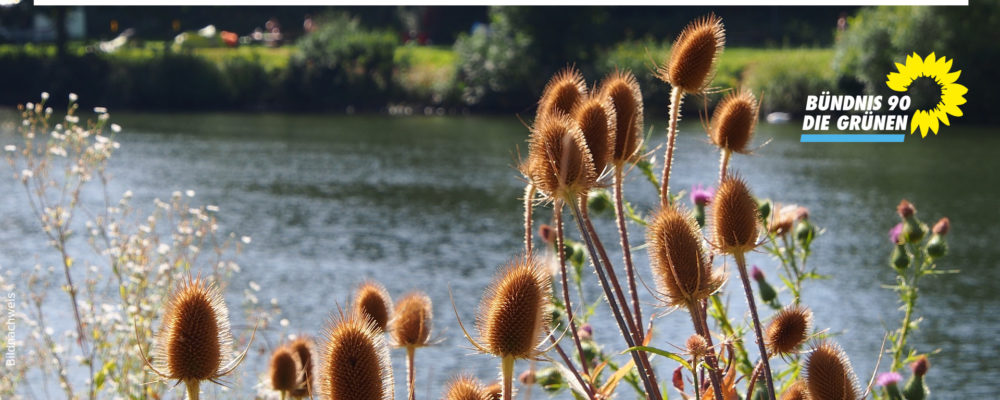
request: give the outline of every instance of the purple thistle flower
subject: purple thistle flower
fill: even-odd
[[[714,189],[710,187],[706,188],[700,184],[692,186],[690,198],[692,203],[698,206],[703,206],[708,204],[714,196]]]
[[[881,374],[877,377],[876,384],[878,386],[885,386],[894,385],[901,381],[902,377],[899,373],[895,372],[886,372]]]
[[[893,244],[900,244],[900,238],[902,233],[903,227],[903,223],[899,223],[893,227],[889,232],[889,238]]]
[[[753,280],[757,281],[761,281],[765,278],[763,272],[755,265],[753,265],[750,274]]]

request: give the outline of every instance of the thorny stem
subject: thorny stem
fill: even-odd
[[[718,316],[717,321],[722,332],[727,337],[736,337],[736,333],[729,320],[726,308],[719,297],[718,293],[711,295],[708,300]],[[753,367],[749,362],[749,358],[741,340],[735,340],[733,342],[737,356],[736,359],[742,360],[741,368],[745,369],[744,374],[749,373]]]
[[[634,270],[624,211],[623,186],[623,172],[621,166],[616,166],[614,180],[614,188],[616,215],[625,267],[635,320],[635,326],[639,328],[637,332],[639,336],[640,341],[643,339],[644,333],[641,328],[643,323]]]
[[[683,97],[683,93],[680,89],[675,87],[671,93],[671,100],[669,113],[668,140],[664,162],[660,194],[661,194],[661,206],[666,206],[670,204],[669,187],[669,182],[671,166],[677,131],[677,124],[680,117],[680,106]]]
[[[767,384],[769,399],[776,400],[772,375],[763,338],[760,322],[756,308],[755,302],[746,267],[745,255],[741,252],[735,252],[734,255],[738,268],[751,315],[757,342],[763,367],[763,371]]]
[[[728,167],[729,160],[731,155],[731,151],[727,149],[722,149],[720,157],[720,174],[719,183],[720,185],[725,178]]]
[[[724,400],[721,385],[721,378],[719,375],[718,361],[715,351],[711,333],[708,329],[706,317],[702,312],[700,302],[692,302],[688,307],[696,333],[702,336],[706,341],[708,349],[705,359],[711,369],[708,372],[715,396],[716,400]],[[696,395],[700,390],[700,385],[696,385]]]
[[[912,321],[913,312],[915,308],[915,304],[918,297],[918,283],[928,259],[924,255],[919,265],[915,265],[913,269],[912,278],[907,283],[907,277],[902,275],[902,292],[901,296],[904,300],[904,316],[900,330],[893,347],[893,360],[890,370],[895,371],[903,368],[903,354]],[[913,249],[911,253],[919,254]]]
[[[572,336],[580,358],[582,371],[589,376],[589,371],[587,362],[580,338],[578,334],[571,301],[570,302],[568,276],[566,265],[562,214],[562,201],[556,200],[554,207],[554,211],[556,230],[556,250],[559,259],[561,283],[564,305],[567,315]]]
[[[595,250],[594,240],[585,227],[578,203],[572,203],[572,209],[578,227],[591,255],[590,259],[594,266],[608,302],[623,337],[630,348],[637,345],[629,331],[629,327],[624,318],[621,310],[618,306],[602,265],[603,261],[594,255],[599,253]],[[648,360],[645,352],[637,351],[631,351],[631,355],[645,387],[647,398],[658,400],[662,398],[651,370],[648,366]]]
[[[407,376],[408,398],[410,400],[415,400],[415,372],[414,368],[415,350],[415,346],[406,346],[407,366]]]
[[[548,337],[554,348],[566,365],[566,367],[570,370],[574,377],[585,391],[589,399],[595,399],[594,394],[589,382],[585,381],[578,371],[568,355],[563,351],[557,340],[553,335],[549,334]]]
[[[528,183],[525,188],[524,201],[524,221],[525,229],[524,234],[525,254],[529,256],[532,252],[533,241],[532,239],[533,235],[532,226],[533,201],[536,190],[534,184]]]

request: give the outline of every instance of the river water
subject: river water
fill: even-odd
[[[236,303],[251,281],[261,285],[260,299],[276,298],[290,324],[284,333],[319,333],[338,304],[345,304],[356,284],[370,278],[382,282],[394,297],[414,289],[426,291],[434,301],[435,333],[442,343],[417,351],[418,397],[439,398],[444,383],[457,372],[470,372],[487,381],[498,376],[498,361],[472,351],[459,330],[448,297],[449,286],[454,293],[461,318],[471,327],[480,296],[499,265],[521,250],[521,182],[514,168],[518,152],[525,153],[527,132],[516,117],[414,117],[247,114],[116,114],[113,119],[126,128],[118,138],[122,147],[110,164],[114,196],[132,189],[136,204],[150,204],[153,198],[168,198],[174,190],[195,190],[197,203],[219,205],[223,229],[254,238],[240,256],[242,272],[236,275],[226,296]],[[826,232],[814,243],[813,265],[832,279],[807,283],[803,302],[814,310],[816,327],[834,332],[865,382],[871,374],[885,330],[897,327],[901,318],[894,293],[882,287],[894,278],[887,264],[890,247],[886,233],[897,221],[894,206],[904,197],[916,204],[920,217],[930,225],[943,215],[951,218],[950,251],[941,268],[959,268],[962,273],[924,279],[917,316],[925,318],[911,341],[922,352],[934,352],[928,383],[938,398],[985,398],[995,393],[995,381],[1000,375],[1000,298],[994,288],[1000,277],[996,260],[1000,259],[997,179],[999,138],[987,129],[944,127],[937,137],[908,137],[904,144],[844,144],[798,143],[798,126],[760,124],[755,142],[771,141],[750,155],[736,155],[730,164],[748,181],[755,195],[809,207],[811,219]],[[0,267],[24,271],[51,253],[24,203],[23,189],[5,173],[0,183],[3,211],[0,240]],[[717,156],[696,122],[681,125],[672,187],[677,190],[717,180]],[[691,333],[687,315],[679,310],[657,320],[656,347],[680,346]],[[594,316],[595,337],[611,355],[625,348],[605,306]],[[650,210],[657,200],[651,186],[636,171],[627,177],[627,195],[640,211]],[[267,356],[255,353],[240,369],[238,392],[249,393],[255,377],[265,372]],[[746,312],[738,282],[731,280],[725,292],[735,318]],[[605,217],[596,223],[615,260],[619,259],[615,229]],[[393,350],[397,398],[405,396],[403,351]],[[749,261],[760,266],[776,285],[776,263],[764,254],[753,254]],[[642,277],[651,284],[645,251],[635,254]],[[653,146],[662,143],[663,119],[654,121]],[[586,283],[591,300],[599,295],[595,276],[588,274]],[[659,360],[658,374],[666,380],[676,365]],[[274,329],[261,344],[278,342],[282,333]],[[641,227],[633,224],[631,238],[642,238]],[[13,138],[8,130],[0,136],[6,144]],[[652,305],[653,297],[643,289],[643,299]]]

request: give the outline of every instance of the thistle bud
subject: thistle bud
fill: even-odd
[[[759,202],[758,209],[759,215],[763,224],[766,225],[769,220],[770,215],[771,211],[771,200],[764,200]]]
[[[533,385],[536,381],[535,373],[530,370],[526,370],[519,375],[518,380],[522,385],[528,386]]]
[[[897,213],[902,219],[906,219],[910,218],[914,215],[916,211],[914,206],[907,199],[903,199],[897,207]]]
[[[797,239],[804,247],[808,247],[808,246],[815,237],[816,229],[814,225],[807,219],[801,219],[796,226],[795,230],[795,234]]]
[[[892,266],[898,270],[902,270],[908,267],[910,262],[910,258],[903,244],[897,244],[894,249],[890,258]]]
[[[939,220],[933,227],[932,232],[935,234],[943,236],[947,234],[950,228],[950,222],[949,218],[945,217]]]
[[[898,384],[902,379],[901,375],[896,372],[887,372],[879,375],[876,382],[876,386],[884,387],[890,400],[903,400],[902,394],[899,392]]]
[[[551,244],[555,243],[555,230],[552,226],[545,224],[541,224],[538,229],[538,234],[544,243]]]
[[[777,295],[775,290],[766,280],[762,271],[755,265],[752,268],[750,274],[753,279],[758,283],[759,294],[763,302],[770,304],[776,299]]]
[[[947,243],[943,235],[938,234],[934,234],[928,242],[926,249],[928,255],[934,258],[939,258],[943,256],[947,253],[948,248]]]
[[[578,330],[578,337],[582,340],[588,340],[592,339],[593,330],[591,324],[583,324]]]
[[[613,209],[613,203],[607,190],[601,190],[595,190],[589,193],[587,203],[590,210],[595,214],[602,214]]]
[[[926,356],[920,356],[916,361],[911,364],[911,369],[914,375],[922,377],[926,374],[929,368],[929,362]]]
[[[535,381],[547,391],[557,389],[562,385],[563,379],[562,375],[558,369],[554,367],[550,367],[539,370],[535,374]]]

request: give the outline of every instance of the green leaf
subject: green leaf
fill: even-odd
[[[94,380],[95,386],[95,391],[98,392],[100,391],[105,381],[108,374],[115,369],[116,365],[114,361],[108,361],[102,368],[95,376]]]
[[[649,346],[634,346],[622,352],[621,354],[626,354],[633,351],[644,351],[665,357],[673,360],[679,363],[688,370],[692,370],[692,366],[682,357],[676,354],[657,348]]]

